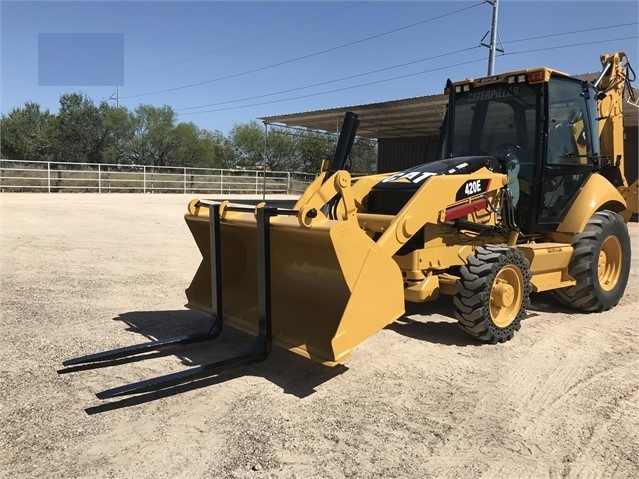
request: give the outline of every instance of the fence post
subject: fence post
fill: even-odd
[[[289,172],[287,172],[287,182],[286,193],[289,194],[290,194],[290,189],[291,177],[291,173]]]
[[[143,166],[143,193],[146,193],[146,166]]]
[[[186,181],[187,170],[188,169],[184,168],[183,189],[184,194],[186,194],[187,190],[186,186],[187,180]]]
[[[98,164],[98,192],[101,193],[101,166],[102,165]]]
[[[52,192],[51,191],[51,166],[50,162],[47,162],[47,173],[48,189],[48,193]]]
[[[220,172],[220,194],[223,194],[223,171],[225,171],[221,169]]]
[[[259,182],[259,173],[257,170],[255,173],[255,194],[258,194]]]

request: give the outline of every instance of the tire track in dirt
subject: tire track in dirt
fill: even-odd
[[[534,445],[542,452],[540,458],[566,451],[560,476],[567,477],[580,459],[583,463],[579,466],[587,478],[596,473],[600,477],[612,477],[621,470],[626,471],[632,467],[632,460],[622,458],[611,463],[610,458],[621,453],[601,452],[601,443],[611,442],[612,434],[609,430],[620,415],[626,414],[615,405],[618,397],[628,396],[637,387],[634,372],[639,366],[639,359],[629,359],[637,356],[631,343],[637,336],[618,341],[614,353],[608,350],[596,351],[597,344],[601,342],[601,332],[580,331],[581,341],[566,334],[553,346],[554,354],[548,357],[549,345],[540,345],[540,350],[534,352],[524,365],[527,374],[519,374],[509,378],[514,391],[518,391],[514,398],[518,402],[519,417],[515,423],[515,428],[530,447]],[[635,440],[634,446],[625,445],[616,451],[638,446]],[[592,457],[603,458],[601,466]],[[637,428],[639,424],[635,418],[630,418]],[[594,440],[596,428],[599,441]],[[553,471],[549,470],[545,472],[552,475]]]
[[[605,378],[607,383],[617,385],[605,394],[599,383],[600,398],[592,409],[596,412],[597,419],[584,420],[585,428],[585,434],[580,449],[575,452],[573,465],[571,464],[569,477],[589,477],[595,479],[604,479],[617,476],[634,477],[639,477],[639,417],[636,406],[639,402],[639,385],[630,386],[633,373],[624,372],[619,368],[615,368],[615,373],[606,378],[599,377],[601,383]],[[615,439],[621,436],[627,437],[628,441],[623,445],[615,444]],[[639,361],[634,365],[639,366]]]

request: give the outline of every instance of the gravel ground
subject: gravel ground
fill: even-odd
[[[411,308],[404,317],[360,345],[344,366],[329,369],[277,348],[267,361],[228,375],[177,388],[178,394],[156,393],[121,400],[99,401],[94,394],[100,390],[209,362],[246,348],[250,338],[229,328],[215,343],[186,346],[179,354],[156,354],[146,360],[58,375],[63,359],[155,338],[197,331],[207,319],[184,308],[184,291],[200,261],[198,251],[182,218],[190,195],[9,194],[1,194],[1,298],[2,336],[0,382],[0,478],[301,478],[312,477],[493,478],[639,478],[639,324],[637,320],[639,224],[629,224],[635,253],[625,298],[610,312],[586,315],[571,313],[546,294],[533,295],[531,316],[511,342],[493,346],[474,343],[456,327],[450,298]]]

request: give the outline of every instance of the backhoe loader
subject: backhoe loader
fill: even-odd
[[[105,360],[218,337],[225,323],[256,336],[252,348],[244,355],[174,374],[116,388],[97,395],[102,398],[154,390],[225,371],[229,368],[266,359],[273,344],[332,367],[349,358],[355,346],[405,314],[405,302],[430,302],[442,295],[453,295],[454,314],[461,329],[477,340],[495,344],[511,340],[526,316],[531,292],[552,291],[561,302],[580,312],[597,312],[613,308],[624,294],[630,267],[630,241],[626,223],[637,210],[637,180],[629,186],[624,171],[622,110],[625,94],[634,94],[630,84],[632,70],[624,52],[601,56],[603,71],[592,84],[548,68],[535,68],[446,84],[449,100],[436,160],[400,172],[354,177],[348,172],[348,155],[360,120],[354,112],[346,113],[333,160],[323,162],[319,175],[290,209],[197,199],[190,202],[185,218],[203,259],[186,293],[189,307],[211,317],[203,333],[147,343],[67,361],[66,366]]]

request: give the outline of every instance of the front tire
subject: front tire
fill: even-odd
[[[618,214],[605,210],[594,214],[586,226],[583,233],[575,235],[573,242],[574,252],[570,263],[568,272],[577,281],[576,285],[554,291],[555,297],[571,308],[583,312],[598,312],[607,310],[617,305],[624,293],[629,276],[631,255],[630,240],[627,227],[622,218]]]
[[[529,263],[521,251],[505,246],[488,245],[476,247],[474,255],[469,256],[466,264],[460,268],[460,278],[457,283],[458,292],[453,299],[454,313],[459,322],[459,326],[466,332],[477,339],[493,343],[509,341],[520,328],[520,323],[526,316],[526,309],[529,305],[531,292]]]

